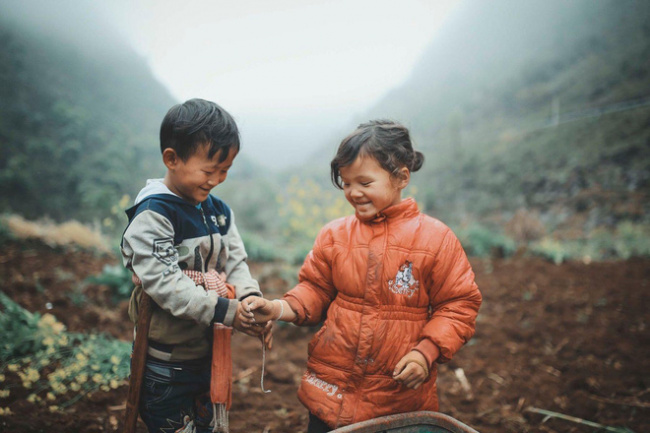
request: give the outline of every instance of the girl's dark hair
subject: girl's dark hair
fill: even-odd
[[[194,154],[199,146],[205,144],[209,145],[208,157],[212,158],[220,150],[225,150],[220,154],[219,162],[223,162],[228,156],[229,152],[233,147],[238,152],[240,148],[240,141],[238,127],[230,114],[216,103],[196,98],[174,106],[167,112],[162,122],[160,130],[160,142],[161,152],[168,148],[172,148],[181,160],[185,161]]]
[[[372,157],[377,160],[381,167],[387,171],[393,176],[398,176],[400,168],[406,167],[412,172],[419,171],[424,161],[424,155],[420,152],[414,150],[408,129],[404,126],[397,122],[388,120],[374,120],[362,124],[342,141],[335,156],[331,162],[331,178],[334,185],[343,190],[340,174],[340,169],[353,163],[359,155]]]

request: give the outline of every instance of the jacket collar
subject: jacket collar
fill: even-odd
[[[376,215],[374,219],[364,222],[369,223],[378,223],[387,219],[390,220],[397,220],[397,219],[413,217],[419,213],[419,209],[415,200],[411,197],[404,199],[399,203],[385,209]]]

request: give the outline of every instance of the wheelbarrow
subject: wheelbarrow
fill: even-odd
[[[478,433],[477,431],[463,423],[452,417],[438,412],[424,411],[418,411],[392,415],[377,418],[339,428],[331,431],[331,433]]]

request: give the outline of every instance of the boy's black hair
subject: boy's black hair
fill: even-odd
[[[216,103],[196,98],[174,106],[169,109],[162,122],[160,130],[160,142],[161,152],[168,148],[173,149],[181,160],[185,161],[194,154],[199,146],[209,144],[208,158],[212,159],[218,151],[223,150],[219,157],[219,162],[223,162],[228,156],[230,150],[234,148],[238,152],[240,148],[240,140],[238,128],[232,116]]]
[[[397,122],[389,120],[373,120],[362,124],[342,141],[335,156],[331,162],[331,179],[336,188],[343,189],[340,176],[340,169],[353,163],[359,155],[372,157],[379,163],[381,167],[393,176],[398,176],[400,168],[406,167],[412,172],[418,171],[424,163],[424,155],[420,152],[413,149],[409,131],[406,127]]]

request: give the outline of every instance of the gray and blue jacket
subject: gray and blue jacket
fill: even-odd
[[[154,304],[149,334],[149,355],[165,361],[182,361],[198,359],[209,355],[211,346],[211,324],[218,322],[232,326],[239,300],[251,295],[262,296],[257,281],[252,278],[246,261],[247,257],[243,242],[236,227],[232,210],[221,200],[211,195],[204,202],[194,206],[173,193],[163,184],[162,179],[152,179],[139,193],[134,206],[126,211],[129,222],[122,239],[121,248],[124,265],[138,276],[142,283],[134,288],[129,307],[129,315],[133,321],[137,322],[139,300],[143,289],[152,299]],[[231,300],[220,297],[213,291],[207,291],[183,273],[184,269],[205,272],[213,269],[226,274],[226,281],[235,287],[237,299]]]

